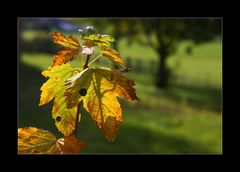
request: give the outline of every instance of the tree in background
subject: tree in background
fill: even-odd
[[[166,65],[167,58],[172,54],[176,52],[176,46],[180,41],[185,40],[191,40],[196,43],[200,43],[212,40],[216,38],[216,36],[220,35],[221,31],[221,19],[142,19],[138,21],[142,24],[143,30],[147,36],[149,45],[156,50],[159,57],[159,66],[157,74],[156,82],[156,86],[160,88],[166,88],[168,85],[169,71]]]

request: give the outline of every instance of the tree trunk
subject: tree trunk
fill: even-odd
[[[157,74],[156,79],[156,86],[159,88],[166,88],[168,85],[168,73],[166,65],[166,60],[168,56],[167,52],[167,48],[162,46],[158,48],[158,54],[160,58],[159,61],[159,65]]]

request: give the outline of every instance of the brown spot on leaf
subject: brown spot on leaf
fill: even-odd
[[[81,96],[85,96],[87,93],[87,89],[85,88],[81,88],[79,91],[79,93]]]
[[[61,121],[61,117],[59,116],[57,116],[56,119],[57,122],[60,122]]]

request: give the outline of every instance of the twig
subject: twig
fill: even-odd
[[[100,55],[99,55],[88,64],[89,67],[93,62],[94,62],[99,59],[102,55],[101,53]]]
[[[91,55],[88,54],[87,57],[85,64],[83,68],[85,69],[88,68],[88,63]]]

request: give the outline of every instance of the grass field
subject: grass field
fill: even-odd
[[[221,42],[217,41],[210,42],[198,45],[194,45],[194,44],[188,41],[183,41],[185,42],[180,43],[177,49],[177,52],[169,57],[168,66],[172,68],[179,76],[183,76],[187,78],[192,78],[196,80],[204,80],[214,84],[215,85],[220,87],[222,84],[222,51]],[[119,43],[119,50],[123,57],[131,57],[135,60],[140,58],[143,62],[147,62],[151,60],[158,61],[158,56],[156,52],[152,48],[145,45],[141,45],[137,44],[127,45],[126,39]],[[192,54],[186,54],[186,48],[190,45],[192,45]]]
[[[176,59],[180,59],[180,68],[178,72],[182,75],[190,77],[207,79],[206,75],[212,77],[212,82],[216,83],[220,87],[215,88],[201,87],[195,87],[176,83],[171,85],[167,90],[160,90],[154,87],[154,76],[148,73],[139,75],[138,73],[130,72],[128,76],[136,81],[136,90],[141,102],[126,102],[122,99],[123,115],[124,121],[116,140],[115,144],[108,144],[105,140],[100,131],[87,113],[83,111],[81,124],[79,127],[79,137],[87,143],[87,146],[83,153],[222,153],[222,126],[221,103],[221,81],[222,77],[221,70],[221,48],[220,44],[216,42],[212,42],[194,48],[191,55],[185,54],[184,49],[188,43],[182,44],[177,53],[169,59],[169,65],[175,66]],[[51,117],[51,104],[42,107],[38,107],[41,85],[47,80],[41,75],[41,71],[51,65],[52,59],[50,54],[28,53],[24,53],[19,64],[19,127],[34,126],[50,130],[59,137],[61,136],[54,125],[54,121]],[[133,45],[127,48],[126,41],[120,44],[120,50],[122,57],[127,56],[151,60],[149,59],[157,60],[157,57],[153,50],[141,45]],[[80,59],[71,63],[75,66],[79,66]]]

